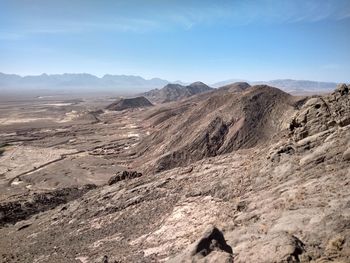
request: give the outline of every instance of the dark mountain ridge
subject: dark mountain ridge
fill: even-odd
[[[150,107],[154,105],[148,100],[144,97],[140,96],[141,97],[130,98],[120,99],[106,107],[106,109],[111,110],[117,111],[121,111],[126,109],[141,108],[146,107]]]

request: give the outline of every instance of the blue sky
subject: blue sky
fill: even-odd
[[[15,73],[22,75],[47,73],[84,72],[101,76],[105,74],[123,74],[140,75],[147,78],[159,77],[171,80],[195,81],[200,80],[210,83],[227,79],[265,80],[282,78],[305,79],[344,82],[350,82],[350,0],[263,0],[217,1],[127,0],[123,1],[77,0],[0,0],[0,72]]]

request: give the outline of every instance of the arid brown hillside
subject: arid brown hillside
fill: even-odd
[[[142,143],[138,151],[147,154],[152,151],[155,161],[154,165],[157,172],[188,164],[203,158],[228,153],[241,148],[248,148],[272,139],[275,134],[288,126],[285,120],[297,109],[298,99],[278,89],[263,85],[251,87],[243,85],[240,92],[232,92],[222,89],[192,100],[187,100],[179,105],[168,109],[164,108],[152,113],[149,117],[158,132],[154,133]],[[239,84],[230,87],[241,87]]]

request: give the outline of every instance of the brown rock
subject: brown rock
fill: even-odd
[[[346,160],[350,160],[350,146],[343,154],[343,159]]]
[[[185,263],[204,262],[209,263],[220,262],[233,263],[232,248],[227,244],[225,239],[221,231],[214,226],[210,226],[204,233],[201,239],[195,243],[191,245],[183,252],[174,258],[171,259],[167,262],[172,263]]]
[[[108,182],[108,185],[112,185],[120,181],[124,180],[128,179],[127,180],[140,177],[142,176],[142,173],[140,173],[136,171],[122,171],[124,172],[119,172],[114,176],[111,177]]]

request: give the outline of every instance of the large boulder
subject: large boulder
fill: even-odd
[[[244,262],[250,262],[269,263],[273,262],[278,263],[296,263],[301,261],[301,256],[305,251],[303,242],[296,237],[286,232],[278,232],[269,234],[265,237],[261,239],[252,240],[248,247],[243,251],[235,258],[235,262],[243,263]]]
[[[341,83],[332,94],[320,97],[313,97],[306,101],[297,114],[292,120],[289,127],[294,139],[298,141],[321,132],[326,131],[334,127],[343,127],[350,124],[350,105],[349,86]]]
[[[233,262],[233,251],[231,247],[227,244],[222,232],[214,226],[209,226],[198,241],[189,246],[185,251],[173,258],[168,261],[168,263],[189,263],[204,262],[209,263],[220,262],[229,263]]]

